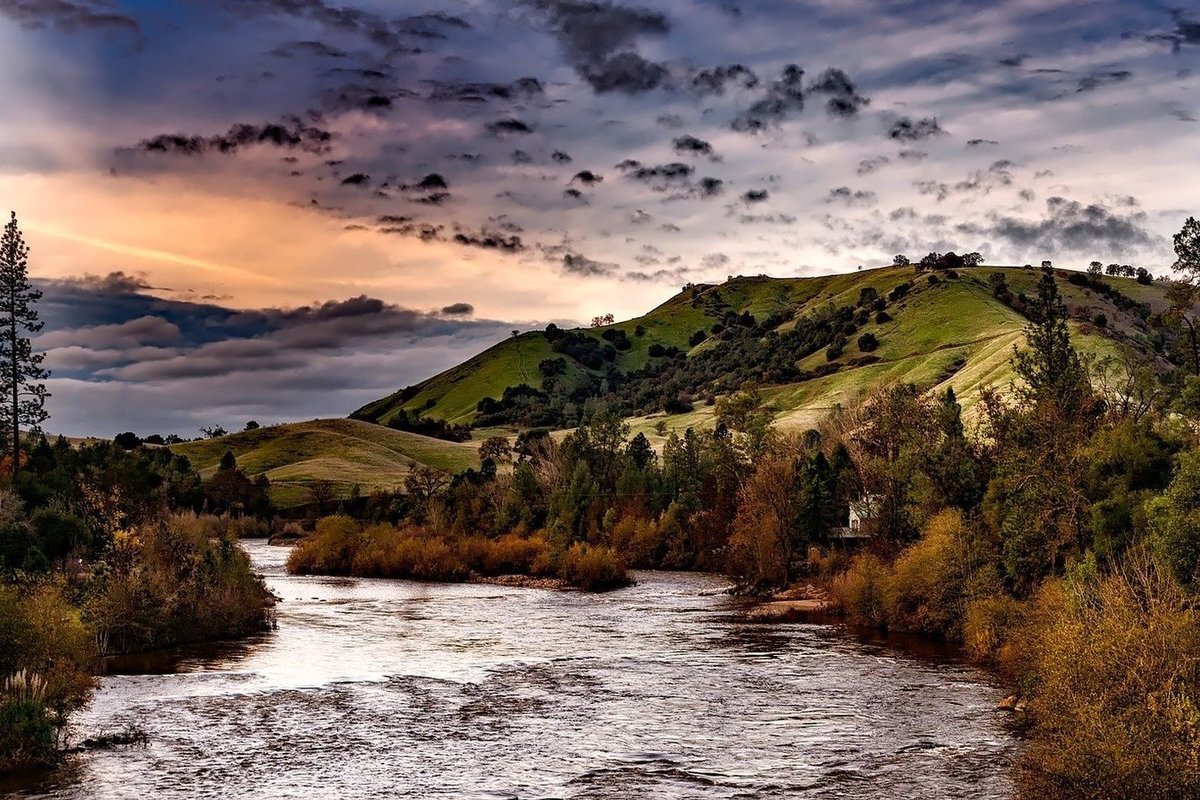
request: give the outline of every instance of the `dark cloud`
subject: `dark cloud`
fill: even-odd
[[[875,172],[890,163],[890,159],[885,156],[878,156],[872,158],[861,160],[856,169],[857,175],[867,175]]]
[[[997,146],[1000,142],[990,139],[975,138],[968,140],[967,147]]]
[[[668,71],[663,65],[649,61],[636,53],[623,51],[594,66],[590,66],[582,70],[582,75],[597,93],[618,92],[633,94],[647,92],[662,86],[668,75]]]
[[[684,126],[684,121],[681,115],[675,114],[664,114],[656,117],[656,122],[663,127],[672,130],[678,129]]]
[[[573,160],[569,154],[560,150],[554,150],[551,155],[551,160],[556,163],[563,164],[571,163]]]
[[[544,94],[544,87],[538,79],[531,77],[525,77],[511,83],[437,83],[428,98],[435,101],[484,102],[495,99],[502,100],[527,100]]]
[[[826,198],[827,204],[836,202],[851,206],[863,206],[874,205],[876,201],[876,193],[868,190],[853,190],[846,186],[841,186],[830,190]]]
[[[474,314],[475,308],[471,303],[459,302],[444,306],[441,310],[442,314],[454,316],[468,316]]]
[[[450,240],[457,244],[484,249],[495,250],[507,253],[519,253],[527,249],[520,235],[502,233],[485,229],[478,232],[478,233],[460,229]]]
[[[419,182],[413,187],[417,190],[425,191],[438,190],[447,190],[449,187],[447,182],[443,176],[437,173],[429,173]]]
[[[238,124],[231,127],[226,133],[207,137],[178,134],[162,134],[139,142],[135,149],[142,152],[190,156],[196,156],[210,153],[233,154],[246,147],[259,145],[299,150],[318,154],[328,152],[334,135],[327,130],[305,122],[298,117],[290,116],[277,123],[255,124]]]
[[[937,136],[945,135],[946,131],[942,128],[936,118],[928,117],[916,120],[904,115],[891,124],[887,132],[889,138],[899,141],[915,141]]]
[[[747,190],[741,197],[742,201],[748,204],[754,204],[766,201],[769,197],[769,191],[765,189]]]
[[[592,277],[611,275],[619,268],[616,264],[595,261],[580,254],[574,253],[567,253],[562,256],[561,265],[566,272],[577,275]]]
[[[619,169],[623,167],[627,178],[646,184],[656,191],[685,188],[694,171],[693,166],[679,162],[672,162],[667,164],[652,166],[644,166],[634,162],[630,164],[617,165]]]
[[[348,55],[345,51],[320,41],[307,40],[286,43],[279,46],[270,51],[271,55],[286,58],[308,57],[313,58],[344,58]]]
[[[965,232],[988,235],[999,239],[1023,253],[1051,253],[1062,250],[1117,256],[1125,255],[1139,248],[1159,244],[1159,238],[1145,227],[1146,213],[1135,209],[1125,212],[1097,203],[1087,205],[1055,195],[1046,201],[1046,213],[1041,219],[1027,219],[994,213],[987,225],[964,224],[958,227]]]
[[[597,93],[613,92],[638,93],[652,90],[662,85],[668,74],[665,66],[647,60],[632,49],[640,38],[663,36],[671,30],[667,18],[659,12],[597,0],[530,0],[530,4],[545,16],[547,26],[556,34],[567,56],[580,76],[590,84]]]
[[[720,179],[712,177],[702,177],[697,183],[698,192],[702,198],[712,198],[718,196],[724,192],[724,181]]]
[[[603,176],[597,174],[590,170],[585,169],[576,173],[571,180],[572,184],[577,181],[586,186],[592,186],[603,181]]]
[[[0,15],[6,16],[29,28],[55,27],[60,30],[70,32],[85,30],[107,31],[111,32],[124,31],[140,36],[141,29],[137,20],[131,16],[114,12],[104,2],[88,2],[79,0],[0,0]]]
[[[870,103],[869,99],[858,94],[856,86],[846,73],[839,69],[831,68],[826,70],[807,87],[810,93],[827,96],[826,108],[829,114],[840,117],[852,117],[858,114],[860,109]]]
[[[789,64],[784,68],[780,79],[774,82],[765,90],[764,94],[745,111],[738,115],[731,124],[732,129],[740,132],[757,133],[773,125],[778,125],[792,114],[802,111],[804,107],[803,70],[795,64]]]
[[[1095,71],[1079,80],[1076,92],[1086,92],[1095,90],[1105,86],[1125,82],[1133,77],[1133,73],[1128,70]]]
[[[919,194],[936,197],[939,202],[956,193],[978,193],[987,194],[996,189],[1011,186],[1014,182],[1012,170],[1016,165],[1008,160],[997,160],[985,170],[975,171],[964,180],[953,184],[935,181],[918,181],[914,184]]]
[[[678,137],[673,139],[673,147],[676,153],[683,155],[691,155],[708,157],[713,160],[719,160],[711,143],[689,134]]]
[[[370,176],[364,173],[354,173],[341,181],[341,184],[345,186],[357,186],[364,187],[370,184]]]
[[[691,80],[691,88],[700,95],[723,95],[727,87],[731,86],[736,89],[755,89],[759,84],[759,78],[751,69],[741,64],[735,64],[706,69],[702,69],[694,73]]]
[[[486,128],[488,132],[496,136],[521,135],[531,134],[533,131],[532,127],[523,121],[513,118],[506,118],[488,124]]]

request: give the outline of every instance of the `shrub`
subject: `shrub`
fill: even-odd
[[[1195,654],[1200,651],[1200,616],[1191,597],[1145,558],[1133,557],[1122,572],[1106,577],[1051,582],[1037,598],[1036,646],[1030,649],[1032,674],[1038,679],[1029,705],[1033,721],[1031,741],[1021,762],[1020,780],[1030,796],[1086,800],[1135,796],[1149,800],[1200,796],[1200,691]]]
[[[876,324],[883,324],[888,322],[892,320],[892,316],[883,310],[879,310],[876,314],[874,318]]]
[[[902,629],[955,638],[959,636],[962,622],[966,576],[968,568],[962,518],[960,512],[949,510],[932,517],[920,540],[905,550],[895,562],[886,592],[887,616],[890,624]]]
[[[622,560],[611,548],[594,546],[582,543],[576,543],[568,550],[563,559],[561,576],[567,583],[587,591],[603,591],[627,586],[631,583]]]
[[[878,338],[872,333],[866,333],[859,337],[857,341],[858,349],[862,352],[871,352],[878,348]]]
[[[879,558],[871,554],[860,554],[853,558],[848,570],[836,576],[830,583],[830,591],[835,605],[839,608],[856,624],[882,626],[886,625],[886,591],[890,577],[888,568]]]

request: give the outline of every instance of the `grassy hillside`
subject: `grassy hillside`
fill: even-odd
[[[612,366],[624,375],[643,368],[651,360],[651,346],[674,347],[693,355],[724,345],[715,335],[693,348],[688,341],[697,330],[710,334],[730,312],[753,315],[759,322],[775,316],[784,320],[774,329],[783,334],[804,319],[837,308],[854,305],[867,286],[885,297],[899,284],[911,284],[908,294],[886,306],[890,320],[878,325],[873,318],[855,332],[843,355],[832,362],[838,372],[768,389],[765,393],[781,411],[781,424],[808,425],[833,404],[852,402],[893,381],[906,380],[928,387],[950,384],[969,407],[985,385],[1008,382],[1012,347],[1020,343],[1026,318],[995,298],[987,279],[994,271],[1004,274],[1013,296],[1034,296],[1038,269],[982,267],[959,271],[957,279],[941,276],[937,282],[909,267],[889,267],[838,275],[803,278],[738,277],[717,286],[699,286],[688,289],[641,317],[601,328],[577,330],[602,344],[605,331],[622,330],[632,346],[616,355]],[[360,409],[354,417],[386,424],[400,409],[459,424],[471,424],[482,398],[500,399],[506,388],[524,384],[539,389],[543,378],[539,365],[543,360],[559,357],[545,331],[532,331],[503,341],[463,364]],[[1073,315],[1079,349],[1097,351],[1122,346],[1146,347],[1146,323],[1093,289],[1069,283],[1070,273],[1059,271],[1059,289]],[[1162,284],[1143,285],[1130,278],[1104,278],[1123,295],[1158,312],[1167,307]],[[604,373],[566,356],[567,371],[558,378],[569,390],[584,378],[599,379]],[[669,428],[702,423],[709,411],[699,403],[693,412],[667,416]],[[802,370],[830,369],[823,348],[794,362]],[[869,331],[880,343],[866,363],[854,343],[858,336]],[[1089,322],[1098,314],[1104,314],[1108,324],[1102,331]]]
[[[347,496],[356,484],[364,494],[376,489],[396,489],[414,464],[424,464],[449,472],[457,472],[478,464],[477,444],[449,442],[355,420],[327,419],[273,426],[216,438],[173,445],[172,450],[189,458],[202,475],[212,474],[225,451],[232,451],[243,469],[252,476],[265,473],[272,482],[272,496],[277,504],[285,507],[303,503],[309,486],[320,479],[332,482],[341,496]]]

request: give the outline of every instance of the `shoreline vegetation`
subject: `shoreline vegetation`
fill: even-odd
[[[483,536],[438,535],[430,527],[412,526],[399,527],[384,523],[365,525],[345,515],[319,519],[313,533],[298,542],[287,558],[287,572],[298,575],[321,574],[373,578],[397,578],[439,582],[491,582],[500,585],[546,588],[574,588],[590,591],[605,591],[631,585],[624,563],[612,548],[577,542],[570,545],[554,544],[543,534],[523,536],[512,532],[494,539]]]

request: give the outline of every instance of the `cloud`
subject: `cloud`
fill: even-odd
[[[307,40],[286,43],[278,46],[270,51],[270,55],[286,58],[345,58],[349,53],[320,41]]]
[[[1160,238],[1145,227],[1146,214],[1139,210],[1122,212],[1099,203],[1085,204],[1055,195],[1046,201],[1046,213],[1039,219],[1028,219],[997,213],[991,215],[989,225],[960,225],[962,231],[995,237],[1023,254],[1066,251],[1122,256],[1159,244]]]
[[[867,159],[861,160],[856,168],[856,172],[859,176],[872,174],[891,162],[887,156],[878,156]]]
[[[732,130],[748,133],[758,133],[773,125],[778,125],[792,114],[802,111],[804,107],[804,94],[802,86],[804,71],[794,63],[784,67],[780,80],[772,82],[763,95],[746,110],[737,116],[731,124]]]
[[[747,190],[741,197],[742,201],[748,204],[755,204],[765,202],[769,197],[769,191],[765,189]]]
[[[53,27],[68,32],[87,30],[114,32],[124,31],[140,36],[141,28],[137,20],[131,16],[111,11],[102,3],[65,0],[0,0],[0,15],[6,16],[29,28]]]
[[[876,192],[868,190],[853,190],[846,186],[832,188],[826,198],[826,203],[841,203],[850,206],[865,206],[874,205],[877,201]]]
[[[704,156],[712,160],[719,160],[711,143],[688,134],[673,139],[672,144],[676,153],[682,155]]]
[[[861,108],[869,104],[870,100],[858,94],[856,86],[846,73],[839,69],[832,68],[825,70],[808,88],[809,93],[827,95],[826,109],[829,114],[839,117],[852,117],[858,114]]]
[[[592,277],[611,275],[618,270],[618,265],[610,263],[596,261],[577,253],[567,253],[562,256],[561,265],[566,272],[576,275]]]
[[[691,89],[701,95],[723,95],[729,86],[739,89],[755,89],[759,84],[759,79],[753,70],[741,64],[726,65],[696,71],[691,77]]]
[[[530,134],[534,131],[531,126],[523,121],[513,118],[506,118],[489,123],[486,127],[487,131],[495,136],[526,135]]]
[[[915,120],[907,116],[903,116],[893,122],[887,132],[887,136],[893,140],[907,142],[916,141],[946,134],[936,118],[927,117]]]
[[[481,103],[490,100],[529,100],[544,94],[544,87],[537,78],[524,77],[510,83],[472,82],[453,83],[449,82],[438,82],[429,95],[429,100],[441,102],[450,102]]]
[[[305,122],[294,116],[288,116],[278,123],[252,124],[243,123],[232,126],[226,133],[206,137],[181,134],[162,134],[139,142],[134,149],[141,152],[188,156],[197,156],[213,153],[232,155],[247,147],[256,146],[268,146],[319,154],[328,152],[334,135],[329,131]]]
[[[633,94],[649,91],[659,87],[668,75],[665,66],[646,59],[632,49],[641,38],[665,36],[671,29],[665,15],[655,11],[596,0],[531,0],[530,4],[544,15],[547,25],[556,35],[577,72],[597,93],[618,92]]]

